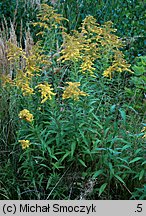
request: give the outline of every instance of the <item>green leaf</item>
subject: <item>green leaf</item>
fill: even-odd
[[[97,121],[94,121],[94,122],[96,125],[97,126],[101,129],[103,129],[102,125]],[[98,132],[98,134],[99,134],[99,133]]]
[[[46,190],[48,189],[52,181],[52,176],[50,176],[47,183]]]
[[[99,170],[95,172],[93,176],[93,178],[98,178],[96,177],[103,173],[103,170]]]
[[[105,129],[104,133],[104,137],[106,137],[110,129],[110,127],[109,127]]]
[[[87,167],[83,160],[79,159],[77,160],[85,167]]]
[[[122,151],[124,150],[128,150],[126,149],[131,148],[131,145],[125,145],[122,147]]]
[[[98,133],[97,129],[89,128],[88,127],[88,131],[92,132],[94,134],[98,134]]]
[[[129,164],[133,163],[142,159],[142,157],[137,157],[135,158],[129,162]]]
[[[100,129],[103,129],[103,127],[100,122],[99,118],[93,113],[92,112],[93,117],[97,120],[96,123],[96,125],[98,125]]]
[[[64,168],[64,166],[59,166],[61,165],[57,162],[55,163],[51,163],[53,167],[53,168],[60,169]]]
[[[40,166],[42,166],[50,170],[50,166],[49,168],[48,166],[44,164],[40,164]]]
[[[114,177],[115,175],[115,179],[116,178],[122,183],[125,185],[125,183],[120,176],[119,176],[115,174]]]
[[[61,159],[61,163],[66,157],[68,157],[69,154],[70,156],[70,151],[67,151]]]
[[[54,137],[48,139],[48,136],[50,136],[50,133],[49,133],[45,136],[46,143],[48,145],[52,143],[57,139]],[[48,140],[47,139],[48,139]]]
[[[112,165],[113,164],[109,162],[109,165],[108,163],[110,170],[110,172],[113,176],[114,174],[114,169]]]
[[[110,107],[110,112],[113,113],[115,112],[116,105],[115,104]]]
[[[127,158],[122,158],[118,157],[116,158],[123,162],[127,164],[129,164],[127,160]]]
[[[138,76],[139,76],[145,73],[145,69],[142,65],[140,66],[135,66],[137,65],[133,66],[133,68],[132,69],[136,72],[134,74]]]
[[[80,134],[82,138],[86,145],[87,144],[88,146],[88,141],[85,136],[83,131],[79,129]]]
[[[119,109],[119,111],[121,115],[122,119],[125,125],[126,121],[126,114],[124,110],[123,109]]]
[[[34,156],[33,158],[38,160],[42,160],[43,161],[47,159],[44,157],[38,156]]]
[[[131,168],[125,165],[121,164],[122,165],[119,164],[114,167],[120,168],[121,167],[126,169],[131,170]]]
[[[107,151],[107,148],[97,148],[94,150],[98,151],[102,151],[103,149],[103,151]]]
[[[115,137],[111,140],[113,144],[114,143],[117,142],[121,143],[125,143],[125,144],[129,145],[130,148],[131,143],[127,141],[122,138],[116,137]],[[124,148],[123,146],[122,151]]]
[[[56,160],[57,162],[58,160],[51,150],[51,148],[47,147],[48,152],[50,157]]]
[[[43,137],[46,132],[47,128],[45,128],[45,129],[41,131],[40,136]]]
[[[142,164],[142,165],[146,164],[146,162],[145,160]]]
[[[76,142],[73,142],[71,145],[71,157],[73,157],[76,147]]]
[[[99,192],[99,196],[103,193],[107,185],[107,183],[105,183],[100,187]]]
[[[138,148],[135,152],[134,155],[136,155],[141,151],[143,151],[142,148]]]
[[[139,179],[140,181],[143,177],[145,173],[145,172],[144,168],[143,171],[142,169],[139,175]]]

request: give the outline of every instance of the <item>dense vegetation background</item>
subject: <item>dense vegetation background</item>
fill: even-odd
[[[0,0],[0,112],[0,199],[146,199],[146,108],[146,61],[145,50],[146,46],[145,25],[145,14],[146,4],[144,0],[91,0],[52,0],[48,1],[34,0],[20,0],[4,1]]]

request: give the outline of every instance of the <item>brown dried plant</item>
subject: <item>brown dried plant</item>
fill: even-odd
[[[25,59],[20,57],[20,58],[15,61],[9,60],[8,55],[9,50],[13,47],[14,49],[14,46],[17,51],[20,49],[22,49],[22,44],[24,41],[24,47],[23,48],[26,53],[27,58],[30,54],[30,50],[31,50],[34,43],[30,33],[29,28],[27,31],[23,32],[22,33],[23,25],[23,20],[21,20],[20,30],[19,33],[18,38],[19,36],[19,43],[17,37],[16,30],[17,26],[16,19],[20,2],[17,0],[16,1],[16,6],[13,17],[13,21],[12,19],[9,24],[7,22],[5,17],[3,17],[3,20],[1,24],[0,33],[0,76],[4,76],[3,75],[7,76],[11,79],[12,79],[14,71],[18,70],[19,69],[24,70],[22,69],[26,66]],[[32,9],[35,8],[40,8],[41,4],[40,0],[23,0],[24,8],[28,8],[28,7]]]

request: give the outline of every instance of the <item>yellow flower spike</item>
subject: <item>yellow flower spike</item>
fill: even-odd
[[[129,69],[129,68],[131,65],[127,63],[125,59],[124,60],[124,55],[121,51],[117,50],[116,49],[114,56],[114,60],[112,65],[104,71],[103,76],[106,77],[112,78],[112,72],[121,72],[119,73],[126,71],[131,72],[129,73],[133,73],[134,72]]]
[[[75,100],[79,100],[79,96],[85,96],[89,95],[79,89],[78,87],[80,86],[80,82],[66,82],[69,86],[65,88],[65,89],[63,93],[62,98],[65,99],[71,98]]]
[[[19,140],[20,144],[21,142],[22,148],[23,149],[29,148],[30,144],[30,141],[28,140]]]
[[[116,66],[118,65],[115,64],[111,66],[104,71],[103,76],[105,77],[109,77],[111,80],[112,76],[112,71],[113,73],[116,69]]]
[[[19,117],[19,118],[27,121],[28,122],[32,122],[33,120],[33,115],[28,111],[30,110],[24,109],[21,111],[20,110]]]
[[[146,126],[142,128],[144,129],[141,130],[141,132],[144,132],[144,134],[142,138],[146,138]]]
[[[34,94],[34,90],[32,88],[31,89],[27,83],[25,84],[23,84],[21,89],[23,93],[23,96],[28,96]]]
[[[93,71],[95,71],[95,68],[93,66],[94,64],[92,60],[90,60],[92,59],[87,56],[86,55],[83,59],[83,61],[81,65],[81,72],[84,73],[87,71],[91,74],[89,75],[93,75]]]
[[[53,7],[46,4],[41,4],[40,12],[39,13],[37,17],[38,17],[39,21],[40,22],[33,23],[34,26],[40,25],[38,26],[42,27],[48,31],[50,31],[52,28],[53,27],[57,28],[62,27],[63,27],[61,23],[65,20],[68,21],[66,18],[62,17],[62,15],[57,13],[56,12]]]
[[[14,44],[10,42],[7,43],[8,47],[7,54],[8,60],[13,62],[14,61],[15,62],[17,60],[21,57],[25,58],[26,53],[21,49],[23,48],[18,47]]]
[[[52,92],[53,88],[50,87],[52,86],[47,83],[43,83],[45,84],[40,84],[35,87],[35,88],[39,88],[39,92],[41,93],[41,97],[42,99],[41,103],[43,103],[47,100],[50,99],[51,100],[53,95],[55,95],[57,94]]]
[[[80,52],[83,48],[83,46],[79,40],[75,36],[71,36],[65,33],[63,35],[64,39],[63,46],[62,44],[63,49],[60,53],[63,55],[56,61],[60,61],[60,59],[63,63],[64,62],[68,60],[75,61],[79,61],[77,60],[81,59],[81,55]]]

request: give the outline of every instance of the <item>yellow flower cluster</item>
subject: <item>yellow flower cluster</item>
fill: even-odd
[[[33,115],[28,111],[30,110],[24,109],[21,111],[20,110],[19,117],[21,119],[23,119],[27,121],[28,122],[32,122],[33,120]]]
[[[63,41],[61,53],[62,55],[58,60],[58,61],[60,60],[63,62],[70,60],[74,62],[76,61],[80,61],[81,63],[81,67],[80,65],[81,71],[82,73],[89,72],[92,76],[95,69],[93,66],[94,64],[94,60],[97,59],[98,54],[97,53],[97,48],[96,43],[92,43],[92,41],[86,34],[85,36],[85,32],[87,33],[84,28],[85,28],[85,24],[81,29],[81,32],[75,31],[73,31],[73,35],[69,35],[69,34],[63,32],[63,37],[64,41]]]
[[[84,36],[90,41],[88,42],[92,42],[93,39],[95,42],[99,42],[101,38],[102,39],[104,38],[102,37],[104,29],[98,26],[100,25],[96,22],[96,19],[92,16],[87,16],[83,21],[82,23],[81,32],[83,35]]]
[[[21,57],[25,58],[25,52],[22,50],[23,49],[10,42],[7,43],[8,47],[7,54],[8,60],[14,63],[14,61],[15,63],[17,59],[19,63],[20,60],[20,56]]]
[[[78,87],[80,86],[80,82],[66,82],[69,86],[65,88],[65,89],[63,93],[62,98],[65,99],[71,98],[75,100],[79,100],[79,96],[85,96],[89,95],[79,89]]]
[[[29,86],[31,81],[31,78],[27,76],[28,75],[21,70],[18,70],[16,76],[16,77],[14,81],[15,85],[19,88],[20,88],[23,94],[23,96],[28,96],[34,94],[34,92],[33,88],[32,88]]]
[[[29,148],[30,144],[30,141],[28,140],[19,140],[20,144],[21,142],[22,148],[23,149]]]
[[[34,90],[30,87],[29,86],[27,83],[26,84],[22,84],[21,91],[22,89],[23,95],[24,96],[28,96],[34,94]]]
[[[85,73],[88,72],[92,75],[95,68],[93,67],[94,63],[94,61],[97,57],[97,55],[95,55],[96,49],[95,50],[95,45],[90,43],[90,40],[85,40],[85,39],[82,34],[83,33],[78,33],[74,31],[74,35],[71,36],[65,33],[63,34],[64,40],[63,44],[62,45],[63,48],[60,53],[63,55],[57,60],[64,62],[69,60],[75,62],[80,61],[81,63],[81,67],[80,65],[81,71],[81,72]]]
[[[141,130],[141,132],[144,132],[144,134],[142,138],[146,138],[146,126],[142,128],[144,129]]]
[[[56,23],[61,24],[59,23],[63,20],[67,20],[60,14],[57,14],[53,8],[54,7],[47,5],[49,4],[41,4],[41,9],[38,15],[38,18],[40,18],[40,20],[45,21],[52,21],[53,23],[54,19]]]
[[[28,96],[34,94],[34,92],[33,88],[32,88],[28,85],[30,85],[30,79],[22,70],[18,70],[17,73],[16,77],[14,81],[15,85],[19,88],[20,88],[23,94],[23,96]]]
[[[61,51],[62,56],[58,59],[58,61],[62,60],[62,62],[64,62],[68,60],[75,61],[79,61],[77,60],[81,59],[81,55],[80,51],[82,50],[83,46],[80,42],[75,36],[71,36],[66,33],[63,33],[63,35],[64,41],[62,45],[63,49]]]
[[[76,61],[78,61],[80,65],[81,71],[82,72],[84,73],[89,72],[90,76],[94,76],[95,67],[94,66],[94,65],[98,58],[103,59],[103,62],[104,70],[103,76],[112,78],[112,71],[121,72],[125,71],[132,72],[129,68],[130,66],[131,65],[127,64],[122,53],[119,49],[119,48],[123,47],[122,41],[114,34],[112,33],[116,31],[116,30],[112,28],[112,22],[110,21],[106,22],[105,24],[100,26],[97,22],[96,24],[96,19],[91,16],[87,16],[84,20],[81,27],[81,32],[74,31],[72,36],[66,33],[63,33],[64,43],[63,41],[61,53],[63,55],[57,60],[62,60],[62,62],[69,60]],[[106,65],[111,65],[106,69]],[[114,62],[113,60],[114,57]]]
[[[15,77],[13,77],[13,80],[9,79],[5,76],[7,78],[2,77],[3,85],[5,85],[7,83],[13,84],[14,85],[21,89],[24,96],[28,96],[32,94],[34,90],[30,87],[31,81],[32,81],[32,77],[37,76],[35,75],[39,76],[38,72],[40,72],[41,68],[45,66],[46,67],[51,64],[50,59],[49,61],[48,56],[44,55],[42,49],[39,45],[38,43],[37,43],[31,47],[27,50],[27,48],[25,51],[23,50],[15,44],[8,42],[7,47],[8,45],[7,52],[7,56],[10,66],[11,69],[15,71],[16,71]]]
[[[8,59],[10,62],[10,64],[14,64],[14,62],[16,66],[18,71],[23,71],[23,74],[25,70],[25,72],[26,78],[27,76],[30,80],[32,76],[34,76],[33,72],[37,72],[40,71],[40,67],[38,66],[40,62],[42,62],[43,57],[44,59],[44,54],[43,56],[38,52],[40,52],[38,44],[34,45],[29,52],[29,53],[22,50],[23,49],[14,44],[9,42],[8,45],[7,55]],[[17,65],[16,64],[17,62]]]
[[[57,94],[52,92],[53,88],[50,87],[52,86],[47,83],[43,83],[45,84],[40,84],[35,87],[35,88],[39,88],[39,92],[41,92],[41,97],[42,99],[41,103],[44,103],[46,100],[51,99],[52,99],[52,96]]]
[[[51,27],[63,29],[63,25],[62,27],[61,22],[64,20],[69,21],[65,18],[61,16],[63,15],[56,13],[56,12],[53,8],[53,7],[46,4],[41,4],[41,8],[39,13],[38,16],[39,21],[35,23],[32,24],[35,26],[40,25],[38,26],[42,27],[48,31],[49,31],[53,28]],[[44,33],[45,32],[41,32],[37,34],[43,35]]]
[[[26,76],[31,79],[35,74],[36,76],[36,72],[41,72],[41,66],[39,65],[42,65],[43,67],[44,63],[48,66],[49,65],[50,67],[51,63],[50,60],[48,58],[48,56],[47,56],[42,53],[42,49],[39,45],[39,42],[35,44],[29,52],[29,54],[26,59],[26,65],[25,69],[26,73]],[[37,77],[39,74],[37,73]]]
[[[83,61],[81,65],[81,69],[82,73],[86,73],[87,70],[90,74],[91,75],[93,76],[93,71],[96,69],[93,67],[94,63],[93,60],[89,57],[91,56],[86,55],[88,56],[84,56],[82,59]]]
[[[129,69],[130,65],[131,64],[127,64],[123,54],[121,51],[117,50],[116,52],[115,50],[114,60],[112,65],[104,71],[103,76],[106,77],[112,78],[112,73],[115,72],[122,72],[127,71],[131,73],[134,73]]]

